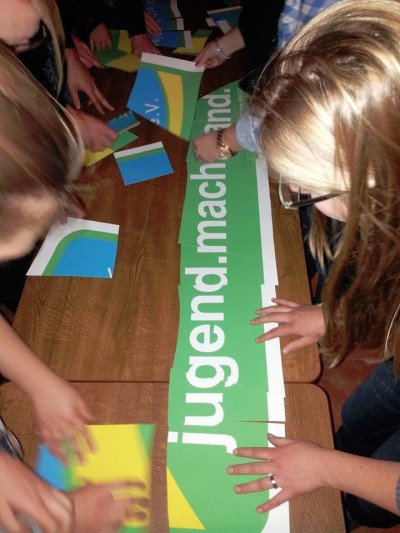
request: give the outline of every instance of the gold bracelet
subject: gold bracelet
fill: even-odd
[[[234,156],[236,153],[224,142],[223,138],[223,134],[225,130],[219,130],[217,134],[217,148],[221,158]]]

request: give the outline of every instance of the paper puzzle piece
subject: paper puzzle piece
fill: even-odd
[[[140,124],[140,123],[134,114],[129,110],[128,111],[109,121],[107,125],[116,131],[120,133],[127,130],[132,128]]]
[[[137,70],[140,60],[138,57],[132,54],[130,39],[127,30],[110,30],[110,35],[112,44],[110,49],[97,50],[95,54],[101,63],[107,67],[111,67],[128,72],[134,72]]]
[[[183,31],[174,30],[170,31],[164,31],[159,35],[151,35],[150,38],[155,45],[158,46],[169,47],[174,48],[180,46],[188,47],[188,48],[193,46],[192,37],[190,31]]]
[[[223,9],[208,10],[207,13],[209,18],[213,21],[213,25],[219,25],[218,22],[224,21],[229,27],[231,29],[237,26],[239,21],[240,12],[242,8],[239,5],[234,7],[222,8]]]
[[[67,276],[112,278],[115,263],[118,241],[119,226],[117,225],[72,218],[68,217],[66,225],[58,223],[52,226],[40,250],[26,275],[39,276]]]
[[[130,73],[135,72],[138,70],[140,62],[140,58],[132,53],[128,53],[130,54],[125,54],[112,60],[108,62],[106,66],[110,67]]]
[[[124,131],[119,134],[117,140],[113,144],[111,148],[98,152],[93,152],[89,150],[85,150],[84,163],[86,167],[90,166],[94,164],[123,147],[130,143],[139,137],[128,131]]]
[[[183,18],[163,18],[165,19],[160,19],[158,22],[162,30],[183,30],[184,28],[184,22]]]
[[[162,143],[159,142],[136,148],[125,150],[114,154],[125,185],[133,184],[169,174],[173,172],[173,170],[167,154]]]
[[[178,8],[177,4],[177,0],[171,0],[167,1],[163,0],[144,0],[143,4],[145,9],[158,23],[162,28],[161,24],[163,20],[165,20],[177,18],[181,18],[181,14]]]
[[[269,516],[256,513],[253,511],[260,502],[259,493],[249,494],[244,498],[239,498],[232,488],[238,483],[238,478],[226,474],[227,467],[232,464],[249,461],[232,456],[233,449],[242,446],[266,446],[269,424],[240,422],[236,423],[224,422],[217,426],[195,427],[177,423],[169,427],[167,450],[167,465],[170,473],[167,479],[168,508],[170,532],[200,530],[216,532],[227,531],[241,533],[249,531],[261,531]],[[182,517],[179,507],[183,496],[190,508]],[[240,476],[240,482],[251,481],[252,476]],[[263,493],[264,502],[269,493]]]
[[[124,425],[107,425],[87,426],[95,445],[96,450],[94,453],[86,452],[83,463],[79,465],[72,454],[67,467],[63,466],[60,460],[54,457],[45,445],[40,447],[36,470],[40,476],[52,485],[61,490],[68,491],[81,486],[88,482],[101,483],[130,480],[141,481],[145,484],[146,489],[132,488],[127,489],[120,493],[113,494],[114,498],[129,496],[137,496],[150,498],[151,459],[155,425],[150,424],[128,424]],[[132,532],[147,531],[151,519],[147,513],[147,521],[127,520],[119,531],[125,533]]]
[[[141,63],[134,86],[130,95],[127,106],[138,114],[185,140],[189,139],[197,101],[197,97],[204,68],[196,67],[193,62],[151,54],[143,53]]]
[[[192,37],[193,44],[191,48],[180,47],[174,50],[174,53],[179,54],[191,55],[195,55],[199,54],[202,49],[204,48],[205,44],[211,33],[211,31],[202,29],[195,32]]]

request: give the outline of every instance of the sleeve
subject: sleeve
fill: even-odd
[[[143,6],[140,0],[118,0],[116,7],[120,20],[123,21],[130,37],[141,34],[145,34],[147,33],[144,19]]]
[[[400,477],[399,477],[396,488],[396,500],[397,506],[400,512]]]
[[[263,115],[261,111],[257,108],[250,108],[240,116],[238,121],[236,124],[236,138],[239,144],[242,148],[252,152],[258,152],[258,133],[261,123]]]

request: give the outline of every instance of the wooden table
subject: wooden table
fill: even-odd
[[[167,406],[168,384],[160,383],[74,383],[91,407],[92,405],[98,417],[98,423],[157,423],[157,429],[153,456],[151,533],[166,533],[168,529],[165,465],[166,464]],[[313,384],[287,384],[286,389],[287,436],[313,441],[327,447],[333,447],[327,400],[323,390]],[[345,528],[339,490],[321,489],[290,501],[290,524],[292,533],[345,533]],[[23,394],[12,384],[7,384],[0,387],[0,411],[5,422],[18,436],[25,451],[25,458],[30,465],[34,465],[37,446],[37,442],[28,404]]]
[[[158,427],[154,454],[152,532],[167,532],[165,457],[168,382],[175,351],[179,318],[178,294],[180,254],[178,237],[186,183],[186,156],[188,144],[144,120],[135,132],[139,137],[135,147],[161,140],[166,148],[175,174],[125,188],[112,155],[84,171],[77,184],[78,193],[86,205],[88,219],[119,224],[120,234],[114,279],[56,278],[28,278],[14,323],[16,330],[47,364],[60,375],[74,382],[95,412],[99,423],[125,423],[156,422]],[[330,419],[326,398],[318,387],[304,383],[316,380],[321,369],[316,347],[309,347],[283,358],[285,382],[302,382],[287,385],[287,435],[311,440],[332,447]],[[308,303],[309,295],[302,244],[297,215],[281,210],[272,185],[272,203],[275,243],[279,277],[278,296]],[[295,533],[338,533],[345,532],[340,497],[338,491],[321,490],[293,501],[290,506],[291,529]],[[29,463],[34,464],[37,443],[31,417],[25,398],[11,383],[0,387],[0,412],[5,421],[21,440]],[[97,72],[97,82],[115,106],[115,112],[104,115],[105,121],[123,112],[135,76],[111,69]],[[204,74],[200,95],[204,95],[222,85],[241,77],[243,70],[243,54],[239,53],[218,69]],[[204,15],[205,0],[186,6],[197,17]]]
[[[78,194],[86,206],[88,219],[119,224],[120,230],[117,259],[113,279],[57,278],[28,278],[14,323],[15,329],[49,366],[66,379],[78,381],[140,381],[167,382],[174,357],[179,317],[178,295],[180,252],[178,237],[187,176],[185,159],[189,144],[143,119],[141,125],[134,130],[140,139],[133,145],[138,146],[161,140],[166,148],[175,174],[126,187],[122,182],[114,157],[110,156],[84,171],[77,184]],[[278,204],[274,185],[272,187],[272,199],[275,242],[279,279],[278,295],[305,303],[309,302],[309,293],[297,213],[284,211]],[[310,382],[316,380],[321,370],[316,345],[284,356],[284,377],[287,382]],[[133,75],[110,69],[98,72],[98,83],[116,107],[113,117],[123,112],[133,83]],[[201,88],[201,96],[242,75],[243,55],[239,54],[218,69],[205,72]],[[111,118],[110,112],[104,119]]]

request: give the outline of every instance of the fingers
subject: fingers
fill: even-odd
[[[269,511],[275,508],[284,503],[289,499],[286,495],[286,491],[282,490],[267,502],[264,503],[257,507],[257,512],[260,513],[264,513]]]
[[[263,477],[256,480],[238,485],[234,487],[234,491],[238,494],[246,494],[256,492],[260,492],[273,489],[273,488],[269,477]]]
[[[268,474],[269,470],[270,470],[269,461],[252,461],[254,462],[234,465],[228,467],[226,472],[230,475],[263,475]]]
[[[78,90],[70,88],[70,92],[72,99],[74,105],[76,109],[80,109],[81,108],[81,104],[80,99],[78,94]]]
[[[92,103],[95,107],[99,113],[104,114],[103,106],[109,110],[114,110],[114,108],[107,100],[100,91],[94,83],[90,90],[86,91]]]

